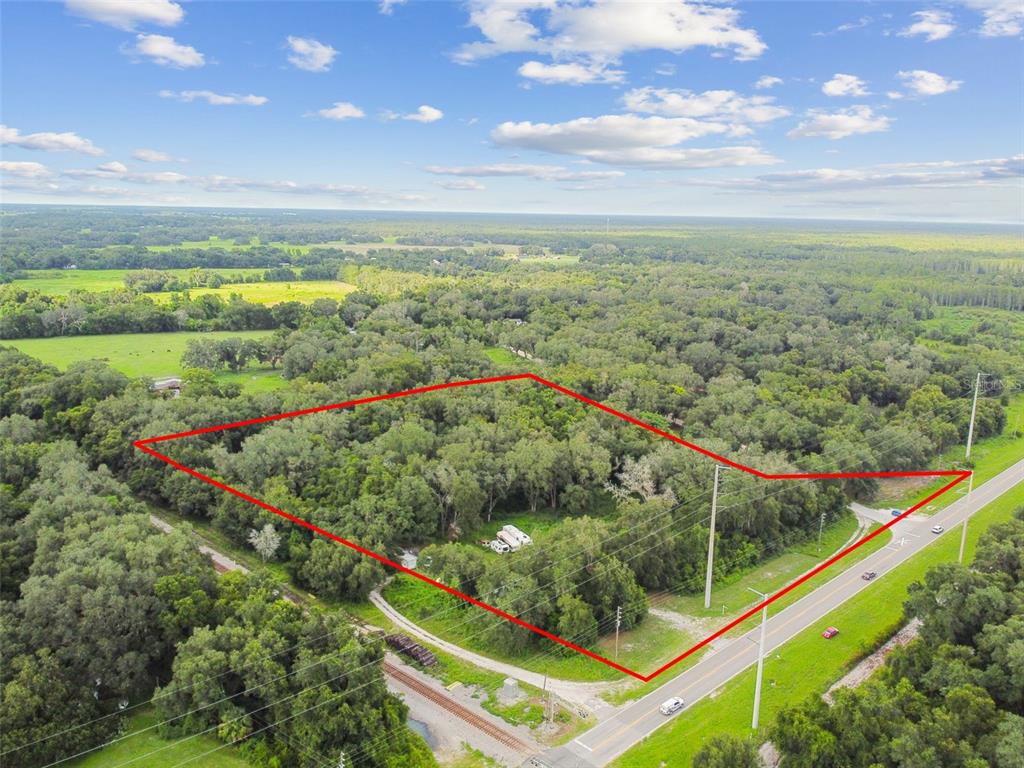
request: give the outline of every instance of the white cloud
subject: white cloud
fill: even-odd
[[[291,52],[287,57],[289,62],[297,68],[312,72],[325,72],[329,70],[332,63],[339,52],[331,46],[313,39],[293,36],[288,36],[286,42]]]
[[[438,186],[447,189],[457,191],[482,191],[486,189],[485,185],[473,179],[454,179],[445,181],[437,182]]]
[[[907,37],[916,36],[924,36],[927,42],[932,42],[949,37],[956,28],[951,14],[947,11],[933,10],[923,10],[912,14],[917,20],[909,26],[899,32],[899,36]]]
[[[422,105],[413,113],[403,114],[390,110],[385,110],[381,112],[380,117],[386,121],[402,120],[426,123],[430,123],[438,121],[442,119],[444,115],[443,111],[434,107],[427,105]]]
[[[784,82],[782,78],[766,75],[759,78],[754,85],[755,88],[760,90],[765,89],[769,89]]]
[[[332,107],[318,110],[316,114],[327,119],[339,121],[350,119],[363,118],[365,114],[362,109],[349,102],[335,102]]]
[[[731,132],[733,127],[723,123],[697,120],[685,117],[644,117],[636,115],[604,115],[597,117],[585,117],[561,123],[506,122],[499,125],[491,133],[492,140],[499,146],[512,146],[552,153],[579,156],[596,162],[654,168],[683,168],[774,163],[777,159],[755,147],[724,147],[713,149],[680,149],[674,146],[694,138]]]
[[[126,165],[118,161],[111,161],[90,169],[68,169],[63,172],[64,176],[77,179],[86,178],[93,178],[114,180],[144,184],[177,184],[186,182],[190,180],[188,176],[175,172],[167,171],[131,173]]]
[[[485,39],[463,45],[452,57],[458,62],[467,63],[507,53],[530,53],[550,56],[552,66],[575,64],[600,71],[619,62],[623,54],[647,50],[661,50],[679,53],[698,47],[709,47],[719,52],[731,50],[737,60],[747,60],[759,57],[767,47],[754,29],[740,27],[740,11],[723,5],[699,3],[676,0],[648,3],[639,3],[622,0],[584,3],[573,0],[470,0],[470,24],[478,28]],[[585,82],[608,82],[596,79]]]
[[[205,66],[205,57],[193,47],[176,42],[172,37],[158,34],[137,34],[135,45],[126,49],[127,53],[150,58],[154,63],[164,66],[179,68],[192,68]]]
[[[858,77],[850,74],[837,73],[828,81],[822,87],[822,92],[830,96],[864,96],[869,94],[865,82]]]
[[[952,92],[958,90],[963,81],[948,79],[936,73],[925,70],[914,70],[910,71],[901,71],[896,74],[903,81],[904,87],[919,96],[932,96]]]
[[[891,123],[891,119],[885,116],[876,114],[869,106],[857,105],[831,113],[821,110],[809,110],[807,114],[808,119],[801,123],[787,134],[791,137],[823,137],[835,140],[853,135],[887,131]]]
[[[40,163],[28,161],[0,161],[0,172],[23,179],[42,179],[52,177],[52,173],[47,167]]]
[[[820,37],[829,36],[854,30],[863,28],[874,22],[871,16],[863,16],[854,21],[841,24],[829,31],[822,31],[814,32],[812,36]]]
[[[836,190],[900,187],[929,188],[971,187],[996,184],[1013,184],[1024,175],[1024,154],[1010,157],[969,161],[945,161],[875,165],[862,168],[842,169],[822,168],[766,174],[744,179],[704,180],[698,182],[705,185],[771,191]]]
[[[18,146],[26,149],[53,152],[70,151],[95,156],[104,154],[104,150],[97,147],[89,140],[83,138],[72,132],[57,133],[51,132],[43,132],[21,135],[18,129],[0,125],[0,144]]]
[[[887,91],[886,94],[887,98],[894,100],[899,100],[904,98],[906,96],[902,92],[898,91]]]
[[[690,91],[648,87],[628,91],[623,97],[623,102],[630,111],[674,117],[707,118],[736,121],[742,123],[764,123],[790,115],[790,111],[774,104],[774,96],[744,96],[730,90],[716,90],[694,93]]]
[[[386,15],[391,15],[393,12],[395,7],[406,4],[407,0],[380,0],[379,5],[379,13]]]
[[[161,26],[175,26],[184,18],[184,12],[180,5],[169,0],[66,0],[65,5],[68,12],[106,24],[122,30],[131,31],[139,24],[155,24]]]
[[[509,163],[499,163],[473,166],[441,166],[433,165],[423,168],[426,172],[437,175],[449,175],[461,177],[524,177],[544,181],[601,181],[625,176],[623,171],[576,171],[557,165]]]
[[[175,99],[183,102],[204,101],[211,105],[236,105],[259,106],[266,104],[269,100],[267,97],[254,95],[228,94],[221,94],[207,90],[189,90],[177,92],[168,90],[163,90],[159,92],[161,98]]]
[[[576,62],[557,64],[546,64],[532,59],[520,66],[518,73],[522,76],[546,84],[566,84],[575,85],[601,83],[619,83],[624,80],[625,72],[621,70],[611,69],[602,64]]]
[[[140,148],[132,151],[132,157],[137,160],[144,162],[149,162],[153,163],[160,162],[168,162],[174,160],[169,154],[157,150],[144,148]]]
[[[963,5],[982,14],[984,21],[978,33],[985,37],[1012,37],[1020,35],[1024,29],[1024,5],[1018,0],[959,0]]]
[[[675,64],[669,63],[665,63],[655,67],[655,74],[663,76],[673,76],[676,72],[676,68]]]

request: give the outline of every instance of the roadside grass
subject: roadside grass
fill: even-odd
[[[85,360],[100,360],[130,377],[143,377],[157,379],[182,374],[181,357],[190,339],[219,339],[232,338],[257,339],[269,336],[268,331],[224,331],[220,332],[186,332],[97,335],[8,340],[0,344],[14,347],[46,363],[65,369],[70,364]],[[266,368],[248,368],[238,372],[219,372],[217,380],[224,383],[237,382],[246,390],[255,392],[268,391],[286,386],[288,382],[281,377],[279,372]]]
[[[753,567],[716,578],[712,585],[712,607],[705,610],[703,590],[698,593],[671,596],[663,603],[666,608],[695,618],[710,619],[733,616],[759,601],[749,589],[754,588],[762,592],[769,593],[776,591],[838,550],[858,530],[858,522],[854,514],[845,514],[824,529],[820,550],[816,538],[790,547],[786,552]]]
[[[972,461],[975,474],[974,485],[978,486],[1019,460],[1024,454],[1024,393],[1018,393],[1010,398],[1010,402],[1006,410],[1007,420],[1002,434],[977,441],[972,447]],[[945,485],[948,479],[941,479],[908,491],[902,489],[889,496],[884,491],[871,503],[876,507],[905,509]],[[933,468],[946,469],[962,464],[964,460],[965,446],[961,444],[950,447],[930,464]],[[962,483],[951,491],[928,505],[920,512],[927,515],[941,509],[966,494],[967,484]]]
[[[161,738],[155,728],[144,733],[134,735],[85,757],[67,764],[69,768],[101,768],[129,763],[148,768],[173,768],[187,763],[195,768],[250,768],[251,764],[242,757],[234,747],[227,746],[211,735],[196,736],[180,742],[183,737]],[[143,707],[128,719],[125,732],[129,733],[155,725],[159,720],[154,710]]]
[[[532,671],[565,680],[582,681],[613,681],[621,679],[622,674],[603,664],[546,640],[542,640],[540,645],[526,648],[520,653],[501,652],[489,641],[487,628],[498,619],[469,604],[417,579],[399,574],[383,590],[382,595],[395,609],[430,633],[481,655],[507,663],[526,666]]]
[[[824,644],[817,626],[811,627],[770,654],[765,661],[760,738],[767,738],[767,726],[783,707],[798,703],[810,695],[823,694],[830,685],[892,634],[902,622],[902,608],[909,585],[922,579],[928,569],[940,563],[955,561],[959,546],[959,536],[947,535],[930,545],[915,557],[878,578],[871,586],[829,614],[828,622],[843,629],[840,635]],[[727,733],[741,736],[750,733],[755,670],[752,666],[727,683],[713,695],[690,707],[642,742],[629,750],[611,764],[617,768],[648,768],[662,764],[688,766],[705,740],[712,735]],[[1024,504],[1024,486],[1019,486],[974,514],[968,533],[967,558],[972,557],[980,534],[991,525],[1010,519],[1015,509]]]
[[[715,614],[715,603],[707,613],[703,608],[703,595],[688,595],[677,598],[697,605],[696,610],[710,618],[719,618],[713,623],[708,621],[708,633],[757,603],[756,596],[746,590],[746,585],[753,586],[763,592],[773,593],[835,552],[847,539],[839,539],[837,532],[843,529],[836,525],[832,547],[826,547],[823,537],[822,556],[803,562],[803,567],[783,578],[776,562],[792,560],[792,552],[784,554],[747,572],[727,588],[734,591],[741,605],[732,608],[728,616],[721,618],[721,611]],[[852,568],[862,559],[885,546],[891,539],[891,534],[887,532],[877,536],[832,566],[802,584],[770,605],[770,612],[777,613],[843,572]],[[703,648],[646,683],[637,682],[625,689],[606,694],[602,698],[616,705],[642,697],[695,664],[709,649]],[[758,625],[761,614],[755,614],[731,629],[724,637],[735,637]],[[658,667],[654,664],[644,671],[649,672]],[[877,529],[880,525],[873,525],[867,533]],[[684,650],[685,646],[678,646],[677,652]],[[743,593],[752,596],[749,601]]]
[[[21,288],[39,291],[46,294],[57,295],[65,295],[73,291],[101,292],[126,288],[124,281],[128,274],[140,271],[139,269],[80,269],[74,270],[56,269],[26,270],[27,277],[14,280],[12,284]],[[267,268],[210,268],[206,271],[218,273],[226,278],[243,279],[247,276],[263,274]],[[158,270],[185,279],[192,270],[172,268]]]

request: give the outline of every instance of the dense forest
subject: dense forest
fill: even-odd
[[[360,601],[389,574],[376,563],[155,461],[131,445],[141,438],[510,370],[494,360],[494,350],[548,379],[767,472],[839,472],[918,469],[967,436],[975,372],[989,373],[977,411],[975,440],[1001,432],[1005,407],[1024,370],[1016,328],[984,320],[967,327],[940,312],[950,304],[1020,309],[1024,304],[1024,274],[1013,261],[983,250],[883,247],[867,238],[845,247],[787,233],[758,242],[742,229],[660,238],[638,230],[605,235],[551,226],[441,219],[437,225],[360,216],[148,212],[26,211],[5,214],[4,272],[13,282],[0,289],[0,335],[7,339],[164,331],[267,330],[261,339],[190,337],[180,398],[165,397],[101,361],[73,363],[58,370],[10,347],[0,347],[0,541],[3,751],[16,747],[24,765],[42,765],[117,736],[121,709],[153,697],[168,735],[210,731],[225,743],[241,743],[255,766],[305,766],[304,746],[327,755],[345,751],[367,766],[431,765],[432,757],[403,727],[405,707],[383,687],[380,642],[356,633],[337,613],[303,610],[283,600],[266,576],[217,578],[184,534],[164,535],[149,526],[148,510],[163,508],[214,527],[238,547],[252,546],[312,593],[332,600]],[[645,621],[649,591],[694,592],[704,565],[712,462],[538,384],[517,381],[420,396],[181,439],[165,446],[172,458],[391,558],[416,551],[422,571],[542,628],[588,647],[613,628],[618,606],[626,629]],[[926,604],[950,579],[1013,612],[1020,580],[990,541],[986,573],[942,572],[912,600],[911,614],[925,619],[924,641],[949,647],[937,672],[912,648],[892,663],[900,673],[871,694],[913,709],[914,738],[923,739],[940,717],[982,717],[970,746],[982,760],[1001,749],[1016,702],[1002,699],[992,656],[969,658],[967,648],[989,653],[982,622],[956,629]],[[717,528],[720,577],[756,564],[817,533],[819,522],[840,516],[851,498],[870,499],[877,486],[870,478],[769,485],[735,472],[726,476]],[[217,268],[260,267],[259,282],[341,280],[357,287],[341,296],[269,304],[189,292],[222,285]],[[24,271],[71,266],[136,269],[117,291],[49,293],[25,287]],[[502,558],[477,544],[487,522],[519,511],[554,521],[533,546]],[[541,645],[539,636],[482,612],[478,618],[496,649],[524,654]],[[219,377],[255,364],[279,370],[286,386],[253,394]],[[845,738],[828,712],[809,706],[791,716],[824,744]],[[825,765],[800,754],[801,733],[780,727],[778,738],[793,765]],[[245,248],[185,247],[211,237],[239,239]],[[860,690],[842,700],[851,712],[874,707]],[[292,649],[263,660],[251,659],[254,637],[266,649]],[[958,683],[950,690],[935,681],[948,674]],[[187,686],[213,675],[217,685]],[[91,726],[64,733],[64,722]]]

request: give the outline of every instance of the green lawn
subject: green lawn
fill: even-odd
[[[161,378],[180,374],[183,370],[180,360],[188,341],[195,338],[218,339],[237,337],[244,338],[261,338],[269,335],[267,331],[225,331],[204,333],[188,332],[140,334],[120,334],[9,340],[2,343],[16,348],[38,359],[62,369],[75,362],[92,359],[102,360],[129,377]],[[235,373],[225,372],[219,374],[218,380],[224,382],[238,382],[248,391],[267,391],[287,385],[276,370],[254,368]]]
[[[874,585],[829,614],[829,623],[842,628],[841,634],[825,645],[815,625],[772,653],[765,661],[761,722],[767,725],[783,707],[799,702],[809,695],[823,692],[861,658],[889,636],[902,621],[902,606],[909,585],[921,579],[929,568],[942,562],[956,561],[960,536],[945,536],[909,561],[880,577]],[[751,667],[725,685],[719,692],[686,710],[643,742],[624,753],[613,765],[619,768],[651,768],[665,761],[671,765],[689,765],[695,753],[709,736],[720,733],[749,734],[755,671]],[[1009,519],[1016,508],[1024,504],[1024,486],[1019,486],[976,514],[968,533],[968,556],[972,555],[981,532],[991,525]]]
[[[507,349],[502,347],[488,347],[483,350],[489,359],[496,364],[501,366],[514,365],[523,360]]]
[[[64,295],[76,290],[95,292],[123,289],[125,276],[130,273],[140,271],[125,269],[94,270],[86,269],[73,270],[55,269],[25,271],[28,277],[12,281],[14,285],[54,295]],[[262,268],[217,268],[209,270],[230,278],[240,279],[250,275],[262,275],[266,270]],[[159,270],[185,279],[191,269],[167,269]]]
[[[287,301],[296,301],[307,303],[319,298],[331,298],[340,301],[349,293],[356,291],[357,287],[346,282],[327,280],[314,281],[270,282],[227,284],[217,288],[200,288],[190,289],[189,294],[193,297],[204,295],[216,295],[227,301],[232,294],[238,294],[248,301],[261,304],[271,305]],[[167,301],[176,294],[172,291],[148,294],[156,301]]]
[[[242,758],[234,748],[223,744],[211,735],[198,736],[176,744],[182,737],[163,739],[152,729],[119,742],[73,762],[67,763],[68,768],[101,768],[120,765],[129,761],[139,768],[172,768],[186,762],[195,768],[249,768],[250,764]],[[127,733],[151,726],[159,722],[156,714],[150,708],[141,708],[128,720]]]

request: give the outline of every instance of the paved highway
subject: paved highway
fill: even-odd
[[[960,535],[959,523],[1024,480],[1024,459],[975,489],[968,499],[965,495],[930,517],[915,513],[892,527],[892,542],[775,615],[769,614],[765,655],[809,627],[817,632],[828,627],[827,614],[861,591],[870,589],[889,572],[941,537]],[[723,648],[705,656],[694,666],[597,725],[566,746],[550,751],[541,757],[546,764],[560,768],[585,768],[604,765],[672,719],[659,713],[659,705],[672,696],[683,697],[687,707],[713,692],[739,673],[756,663],[760,627],[756,626]],[[879,574],[874,581],[864,581],[860,575],[869,569]],[[942,534],[933,534],[930,529],[937,524],[946,528]],[[949,492],[954,493],[967,486],[966,481]],[[842,567],[842,560],[835,567]]]

